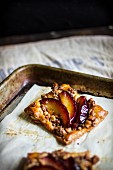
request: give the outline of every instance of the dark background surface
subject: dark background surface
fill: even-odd
[[[0,37],[5,37],[15,35],[24,35],[41,33],[53,31],[60,31],[64,30],[77,29],[88,28],[104,26],[113,25],[113,3],[109,1],[97,0],[22,0],[13,0],[11,1],[3,1],[0,5]]]

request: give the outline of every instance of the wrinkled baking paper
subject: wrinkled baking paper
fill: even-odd
[[[63,146],[56,141],[55,137],[44,129],[43,127],[35,124],[33,122],[29,116],[24,114],[24,108],[26,107],[37,98],[39,98],[41,94],[43,94],[50,91],[50,87],[43,87],[35,85],[27,92],[27,93],[21,101],[13,111],[13,112],[4,118],[0,124],[0,133],[1,131],[0,138],[0,170],[15,170],[19,165],[22,158],[26,156],[28,152],[35,152],[48,151],[50,152],[62,148],[67,151],[77,151],[79,152],[89,150],[91,151],[91,154],[95,154],[99,156],[100,157],[100,161],[96,167],[96,169],[101,170],[113,170],[113,114],[113,100],[102,97],[94,97],[93,95],[94,100],[110,113],[107,116],[103,122],[102,122],[95,128],[90,132],[84,135],[79,139],[75,142],[66,146]],[[88,96],[88,98],[93,96]]]

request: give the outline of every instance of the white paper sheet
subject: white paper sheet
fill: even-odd
[[[97,166],[97,170],[113,170],[113,114],[113,100],[101,97],[94,97],[93,95],[94,100],[110,113],[108,115],[104,121],[99,124],[98,127],[95,128],[90,132],[86,134],[76,141],[69,145],[65,146],[63,146],[57,142],[53,135],[49,133],[41,126],[32,123],[32,122],[28,115],[27,117],[24,112],[24,108],[26,107],[37,98],[39,98],[41,94],[45,93],[51,90],[49,89],[51,88],[36,86],[38,85],[34,85],[28,92],[12,113],[5,117],[0,124],[0,133],[1,131],[0,138],[0,170],[14,170],[18,167],[20,162],[22,158],[26,156],[28,152],[34,152],[48,151],[50,152],[62,148],[67,151],[76,151],[78,152],[83,151],[90,150],[92,154],[97,154],[100,158],[100,162]],[[91,96],[87,95],[89,99],[89,97]]]

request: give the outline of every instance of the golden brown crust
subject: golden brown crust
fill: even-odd
[[[57,150],[55,151],[50,153],[46,152],[42,152],[38,153],[39,152],[29,153],[27,156],[26,161],[24,165],[24,170],[29,170],[31,168],[35,167],[34,170],[39,169],[43,167],[47,167],[53,170],[65,170],[69,169],[72,170],[76,168],[82,170],[92,170],[94,166],[99,160],[98,156],[95,155],[93,156],[92,157],[89,151],[77,153],[75,152],[68,152],[61,150]]]
[[[58,121],[59,121],[55,116],[50,114],[41,106],[40,101],[41,99],[36,100],[35,102],[28,106],[25,110],[26,113],[30,115],[33,120],[37,123],[39,122],[50,132],[55,136],[58,141],[65,145],[69,144],[74,140],[76,140],[81,137],[85,133],[90,131],[96,126],[105,118],[108,113],[108,112],[104,110],[101,106],[95,104],[94,100],[92,98],[88,100],[89,108],[89,114],[84,124],[81,125],[76,128],[68,127],[63,127],[61,124],[60,126]],[[64,90],[64,89],[71,93],[75,99],[75,100],[79,99],[79,94],[72,88],[68,85],[64,84],[59,87],[58,86],[56,83],[53,88],[55,88],[51,92],[41,97],[44,98],[57,98],[59,91]]]

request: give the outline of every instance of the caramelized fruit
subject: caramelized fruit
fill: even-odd
[[[40,158],[40,161],[41,165],[45,166],[49,166],[53,168],[53,170],[55,169],[58,170],[65,170],[66,167],[65,166],[64,161],[63,163],[62,159],[57,159],[59,158],[55,159],[51,154],[46,157]]]
[[[88,109],[89,111],[88,107],[88,103],[87,100],[85,96],[80,96],[78,99],[77,113],[77,114],[75,122],[79,124],[83,124],[87,118],[88,114]]]
[[[34,166],[30,168],[28,169],[30,170],[56,170],[56,169],[50,166]]]
[[[66,91],[61,91],[63,92],[59,93],[59,97],[62,103],[67,109],[69,114],[70,124],[74,121],[74,119],[76,116],[77,109],[77,105],[73,97],[70,93]]]
[[[89,109],[88,108],[88,104],[87,100],[85,96],[80,96],[77,100],[77,104],[73,97],[69,92],[62,90],[58,95],[59,98],[58,99],[52,98],[43,98],[40,102],[43,106],[44,110],[48,111],[52,116],[52,114],[56,115],[56,117],[61,119],[64,127],[68,127],[70,126],[74,128],[77,128],[79,124],[84,124],[87,118]]]
[[[40,101],[48,112],[51,114],[55,114],[57,116],[58,114],[58,116],[62,121],[63,124],[66,128],[69,124],[69,116],[68,112],[66,108],[61,102],[62,101],[52,98],[45,98]]]

